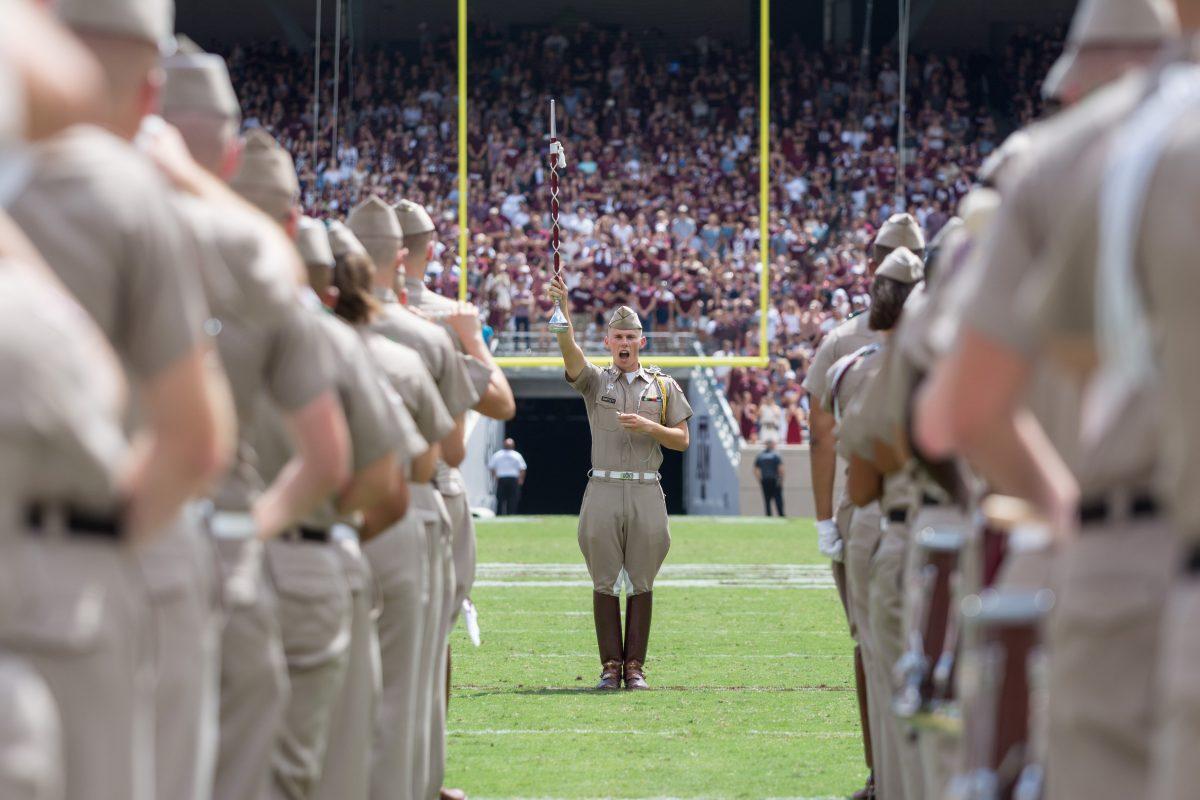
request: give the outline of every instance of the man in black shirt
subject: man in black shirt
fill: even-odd
[[[774,440],[767,440],[764,451],[757,456],[754,463],[755,474],[761,485],[764,499],[765,516],[771,516],[771,505],[773,501],[780,517],[784,516],[782,485],[784,477],[784,466],[782,458],[775,450],[775,444]]]

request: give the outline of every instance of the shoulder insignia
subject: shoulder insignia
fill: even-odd
[[[855,318],[860,316],[865,313],[866,313],[867,309],[861,309],[851,314],[847,317],[847,321],[851,319],[855,319]]]
[[[662,368],[655,366],[644,366],[643,369],[646,373],[655,375],[662,374]]]

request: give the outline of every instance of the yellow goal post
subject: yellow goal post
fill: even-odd
[[[769,344],[767,336],[770,293],[770,240],[769,236],[770,202],[770,0],[759,0],[759,242],[760,268],[759,305],[759,351],[757,356],[651,356],[647,360],[659,367],[706,367],[725,366],[764,367],[769,365]],[[457,33],[458,230],[458,249],[460,269],[459,298],[466,301],[468,289],[469,222],[468,215],[468,126],[467,103],[468,0],[458,0]],[[554,367],[563,365],[560,356],[506,356],[495,359],[501,367]],[[607,353],[589,354],[588,359],[597,363],[606,363],[611,359]]]

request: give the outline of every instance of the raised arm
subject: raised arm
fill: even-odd
[[[568,330],[555,334],[564,360],[564,364],[567,377],[570,381],[575,381],[583,371],[586,365],[586,359],[583,351],[575,341],[573,323],[570,316],[565,283],[560,275],[555,277],[548,286],[548,292],[551,298],[558,302],[570,326]]]

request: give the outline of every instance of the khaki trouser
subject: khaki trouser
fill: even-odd
[[[882,522],[883,535],[871,561],[869,607],[871,631],[883,676],[882,696],[886,705],[884,735],[895,745],[888,752],[896,755],[896,761],[888,760],[888,770],[881,781],[877,774],[877,791],[882,800],[908,799],[917,800],[924,797],[920,755],[909,725],[891,713],[891,702],[897,688],[892,669],[903,653],[903,580],[909,540],[909,528],[907,522],[890,522],[885,517]]]
[[[843,532],[848,603],[853,626],[853,633],[861,649],[868,690],[868,719],[873,750],[876,785],[880,785],[885,776],[897,769],[894,742],[890,741],[885,723],[891,713],[887,688],[887,673],[880,661],[871,632],[869,611],[870,563],[882,535],[879,519],[880,514],[878,504],[873,503],[865,507],[853,510],[847,530]]]
[[[1047,779],[1049,800],[1145,798],[1148,789],[1151,741],[1154,724],[1153,704],[1163,609],[1178,562],[1178,539],[1163,520],[1116,522],[1085,527],[1057,559],[1056,602],[1047,629],[1049,648],[1050,704]],[[1199,789],[1195,783],[1189,789],[1193,798]]]
[[[370,563],[379,596],[378,639],[382,674],[382,690],[375,720],[374,740],[371,747],[370,797],[374,800],[412,800],[414,792],[415,743],[419,734],[427,750],[429,721],[418,717],[418,696],[432,667],[422,664],[426,618],[429,606],[429,552],[425,523],[416,509],[412,509],[405,518],[380,535],[364,544],[363,549]]]
[[[62,749],[59,715],[53,696],[43,680],[28,664],[12,656],[0,654],[0,796],[8,800],[60,800],[63,796]]]
[[[632,595],[652,591],[655,579],[669,550],[671,541],[664,494],[658,482],[617,481],[593,478],[588,481],[583,500],[578,525],[578,541],[597,593],[620,596],[622,572],[630,583]]]
[[[155,651],[155,770],[156,797],[186,800],[209,800],[212,794],[218,735],[220,619],[217,612],[216,556],[211,542],[202,529],[199,517],[185,511],[158,540],[138,551],[138,560],[150,599]]]
[[[154,724],[151,626],[145,589],[130,549],[112,540],[67,534],[51,522],[37,534],[21,532],[0,543],[0,612],[19,608],[19,612],[0,616],[0,645],[34,669],[50,691],[59,711],[66,800],[148,800],[154,796]]]
[[[444,767],[445,681],[446,635],[454,590],[453,562],[450,550],[450,521],[442,495],[429,484],[410,484],[412,507],[422,521],[425,534],[428,598],[422,636],[413,747],[414,761],[412,772],[414,798],[427,798],[432,784],[436,793],[441,787]]]
[[[926,797],[932,800],[940,800],[959,766],[961,758],[961,738],[929,728],[917,728],[917,744],[923,776],[922,780]],[[922,550],[909,544],[904,574],[903,629],[904,642],[909,642],[913,624],[920,624],[924,621],[916,619],[914,610],[926,602],[920,582],[920,571],[924,563]],[[925,506],[917,511],[910,528],[913,538],[926,527],[944,525],[957,526],[966,532],[970,520],[963,511],[955,507]],[[951,598],[951,614],[955,613],[959,598],[955,596]]]
[[[1183,574],[1173,578],[1169,588],[1169,600],[1164,616],[1158,686],[1158,731],[1153,740],[1153,752],[1149,798],[1153,800],[1190,800],[1195,797],[1200,781],[1200,759],[1196,755],[1200,737],[1200,656],[1200,574]]]
[[[271,758],[289,695],[288,677],[282,646],[274,591],[265,578],[262,566],[263,545],[255,539],[217,539],[215,543],[220,558],[225,614],[221,638],[220,720],[217,764],[214,781],[213,800],[263,800],[269,782]]]
[[[456,584],[452,618],[456,620],[462,608],[463,602],[469,596],[474,583],[476,570],[476,532],[466,493],[443,494],[443,496],[449,515],[453,538],[453,555]]]
[[[379,640],[375,627],[374,607],[377,602],[374,575],[355,532],[346,526],[334,526],[335,544],[351,591],[352,617],[350,649],[343,688],[334,705],[320,781],[314,796],[320,800],[364,800],[368,797],[376,714],[379,705],[381,672]]]
[[[333,708],[342,688],[348,659],[352,618],[350,590],[340,558],[333,545],[307,541],[274,540],[267,543],[265,564],[278,598],[277,609],[291,692],[272,758],[271,796],[283,800],[306,800],[314,795],[324,758]]]

